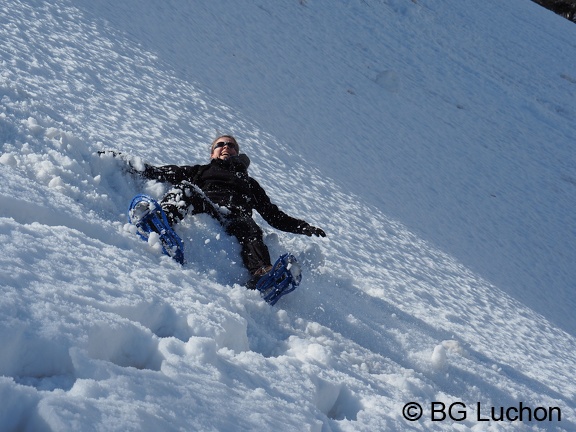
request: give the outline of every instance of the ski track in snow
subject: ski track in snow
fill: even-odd
[[[294,150],[194,84],[181,80],[166,64],[109,27],[105,21],[92,21],[71,2],[16,1],[0,7],[2,72],[0,76],[0,210],[1,265],[0,336],[0,429],[8,431],[105,430],[451,430],[455,427],[483,430],[517,430],[514,422],[484,425],[472,415],[462,423],[432,422],[429,415],[412,424],[402,418],[402,404],[415,400],[427,408],[431,401],[462,402],[471,408],[479,401],[488,406],[559,406],[563,421],[550,423],[560,430],[576,430],[576,339],[415,234],[359,197],[344,190]],[[237,245],[206,215],[187,219],[177,229],[186,242],[187,263],[183,268],[158,252],[158,248],[140,241],[126,222],[127,205],[134,194],[143,191],[159,198],[165,190],[161,184],[140,181],[122,172],[120,161],[95,154],[103,148],[119,149],[154,164],[205,162],[209,143],[216,131],[237,131],[243,149],[252,159],[251,171],[282,209],[326,230],[327,239],[313,239],[276,232],[262,222],[273,257],[289,249],[296,254],[305,269],[303,286],[271,308],[240,285],[247,275],[240,262]],[[394,93],[403,90],[397,74],[382,71],[374,80]],[[404,14],[409,6],[396,0],[392,9]],[[525,422],[530,430],[544,430],[550,425]]]

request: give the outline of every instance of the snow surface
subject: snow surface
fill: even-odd
[[[278,1],[219,0],[207,2],[113,0],[13,0],[0,4],[0,235],[4,252],[0,257],[0,431],[233,431],[576,430],[576,265],[576,107],[576,26],[527,0],[464,2],[457,0],[302,0]],[[248,277],[240,262],[238,245],[205,214],[186,219],[177,229],[187,243],[184,268],[139,239],[126,222],[126,208],[132,196],[141,191],[160,197],[166,186],[124,175],[117,160],[95,154],[99,149],[115,149],[154,164],[204,164],[212,137],[222,132],[233,133],[252,160],[251,171],[282,209],[326,230],[326,240],[277,232],[261,221],[273,256],[292,250],[304,267],[303,285],[272,308],[240,284]],[[489,407],[520,407],[557,407],[562,414],[542,421],[491,420]],[[431,409],[438,403],[466,405],[466,418],[441,420]],[[403,406],[411,401],[422,405],[425,414],[413,423],[403,418]]]

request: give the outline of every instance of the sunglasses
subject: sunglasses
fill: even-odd
[[[225,141],[221,141],[217,143],[214,146],[213,150],[227,146],[237,151],[238,149],[238,145],[234,142],[229,141],[223,142]]]

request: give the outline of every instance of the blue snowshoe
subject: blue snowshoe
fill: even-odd
[[[260,292],[263,299],[271,305],[273,305],[283,296],[295,290],[300,284],[302,277],[301,268],[296,259],[292,254],[287,253],[280,256],[270,271],[259,279],[256,285],[256,289]]]
[[[133,198],[129,208],[129,222],[136,226],[138,235],[146,242],[153,231],[158,234],[163,249],[163,253],[171,257],[179,263],[184,265],[184,245],[182,240],[175,232],[170,225],[166,215],[157,201],[148,195],[140,194]]]

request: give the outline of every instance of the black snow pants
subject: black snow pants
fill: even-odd
[[[164,196],[160,203],[167,216],[169,221],[172,226],[188,215],[207,213],[219,221],[224,228],[226,233],[236,237],[241,246],[241,257],[244,265],[252,275],[262,267],[271,265],[270,253],[263,239],[263,232],[250,215],[239,212],[222,212],[195,186],[191,185],[184,188],[177,187],[171,190]]]

